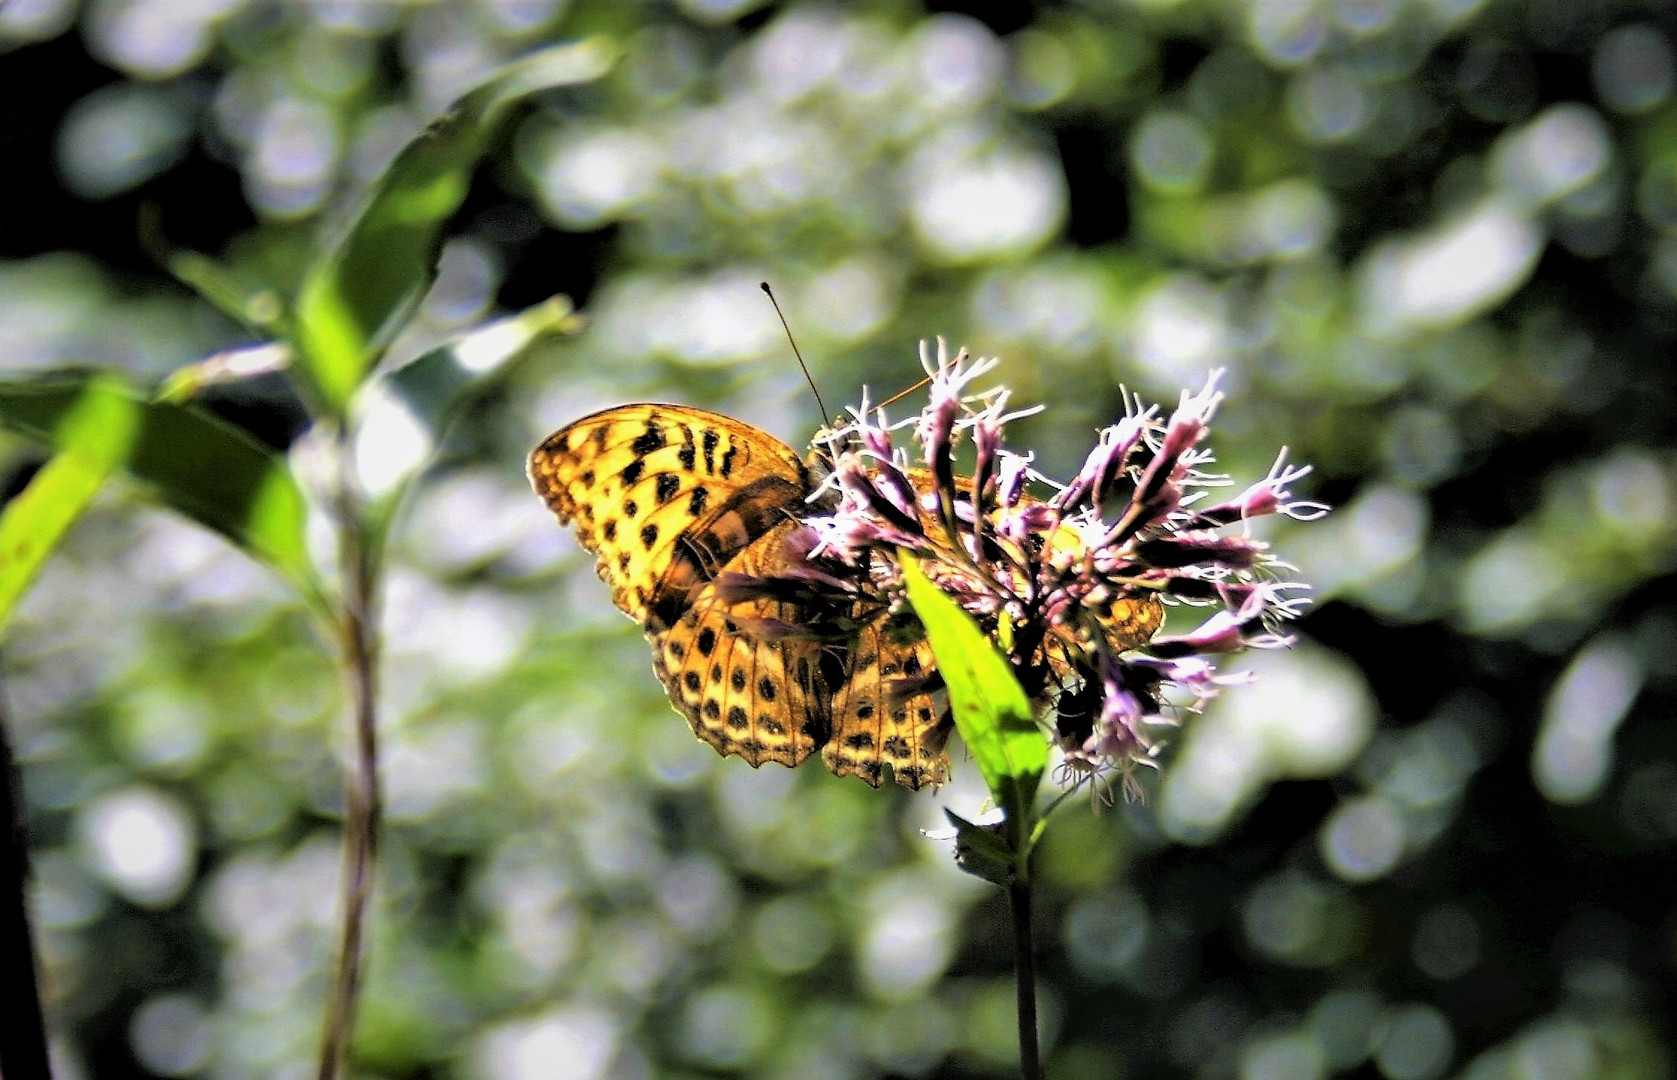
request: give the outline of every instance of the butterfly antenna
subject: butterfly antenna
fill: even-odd
[[[785,316],[767,281],[762,281],[759,286],[769,298],[781,322],[790,344],[822,413],[826,428],[830,433],[833,429],[832,421],[809,369],[796,343]]]
[[[883,408],[896,402],[926,386],[932,381],[932,376],[928,375],[916,383],[875,406],[875,409]]]

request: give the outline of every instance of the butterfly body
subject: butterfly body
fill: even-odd
[[[530,455],[529,474],[533,487],[597,560],[597,569],[620,609],[641,625],[653,649],[653,665],[671,700],[699,737],[724,754],[794,767],[819,750],[829,770],[879,785],[889,764],[896,782],[912,788],[941,783],[947,774],[948,717],[924,686],[932,661],[924,640],[892,623],[885,612],[845,603],[816,590],[738,595],[729,579],[779,579],[805,557],[796,536],[811,513],[816,471],[790,448],[763,432],[720,414],[684,406],[637,403],[597,412],[555,432]]]

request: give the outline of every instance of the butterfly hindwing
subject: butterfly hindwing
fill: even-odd
[[[675,708],[687,719],[695,734],[724,756],[739,755],[755,767],[769,760],[792,768],[828,741],[832,692],[822,670],[823,645],[813,638],[767,632],[766,627],[796,627],[804,614],[794,602],[763,598],[722,601],[714,586],[706,586],[674,626],[647,633],[654,649],[654,666]],[[772,555],[786,530],[796,526],[789,521],[745,551],[740,562],[750,565],[755,554]]]
[[[945,747],[952,724],[927,685],[934,663],[929,643],[892,619],[881,615],[862,626],[847,661],[847,677],[834,693],[832,735],[822,754],[826,764],[837,776],[856,775],[877,788],[882,782],[884,764],[891,765],[896,782],[912,789],[945,782],[948,763]]]

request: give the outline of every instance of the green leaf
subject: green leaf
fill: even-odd
[[[518,100],[539,90],[593,80],[603,74],[615,59],[609,46],[599,39],[541,50],[511,64],[459,100],[402,151],[372,189],[344,232],[305,273],[295,311],[295,331],[304,374],[324,409],[340,416],[372,364],[396,317],[416,302],[433,278],[444,226],[464,199],[472,173]]]
[[[955,723],[997,805],[1003,809],[1019,837],[1028,837],[1032,803],[1048,758],[1047,740],[1035,721],[1030,702],[1006,660],[960,606],[927,579],[912,554],[898,550],[911,605],[924,626],[941,675],[947,685]]]
[[[130,453],[139,425],[138,409],[108,388],[95,385],[62,415],[55,430],[59,452],[35,473],[27,486],[0,511],[0,637],[4,632],[15,607],[47,559],[108,478]]]
[[[286,575],[310,602],[319,603],[322,592],[305,544],[306,503],[283,458],[232,426],[191,409],[171,403],[148,400],[113,376],[102,375],[37,382],[0,382],[0,423],[66,453],[75,447],[97,467],[121,467],[170,507],[226,536]]]
[[[963,871],[1004,887],[1015,881],[1014,871],[1018,861],[1016,849],[999,825],[987,825],[970,822],[945,807],[944,814],[956,829],[955,856],[957,864]]]
[[[139,218],[139,240],[146,253],[173,276],[231,319],[260,333],[272,333],[285,321],[284,300],[274,289],[249,281],[237,271],[201,253],[172,247],[164,235],[158,209],[152,204],[141,206]]]

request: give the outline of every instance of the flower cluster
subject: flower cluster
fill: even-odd
[[[1159,747],[1152,730],[1196,709],[1234,677],[1218,675],[1208,656],[1290,643],[1276,627],[1299,612],[1301,586],[1279,579],[1283,565],[1244,530],[1224,531],[1270,513],[1310,521],[1327,512],[1323,505],[1294,498],[1289,489],[1309,469],[1286,465],[1284,451],[1267,477],[1230,499],[1213,500],[1212,489],[1228,487],[1228,478],[1207,471],[1214,458],[1202,443],[1221,397],[1215,373],[1198,394],[1186,394],[1169,418],[1131,398],[1126,417],[1104,430],[1077,475],[1061,487],[1032,470],[1030,458],[1004,448],[1004,429],[1010,420],[1005,389],[971,390],[996,364],[948,354],[941,339],[935,359],[922,347],[922,361],[930,377],[929,401],[919,416],[895,425],[865,401],[832,436],[832,473],[817,495],[832,511],[811,518],[810,573],[823,563],[866,568],[863,579],[893,611],[906,606],[896,552],[913,552],[930,578],[972,615],[1004,652],[1029,695],[1053,710],[1052,735],[1063,753],[1062,777],[1073,782],[1115,771],[1129,784],[1135,764],[1150,764]],[[1157,638],[1166,606],[1195,605],[1215,610],[1189,633]],[[956,474],[955,449],[966,438],[972,442],[972,475]],[[895,438],[907,427],[913,454]]]

